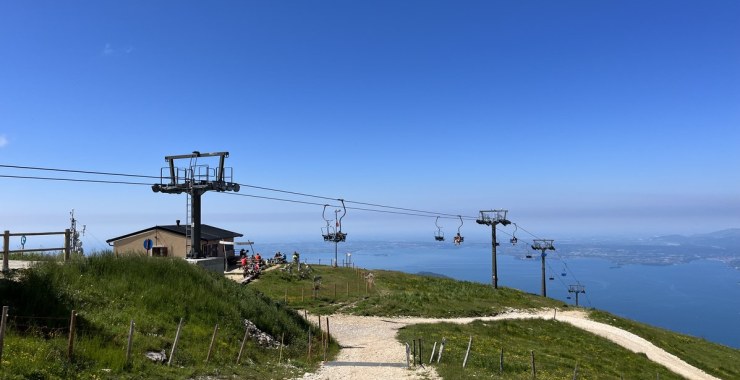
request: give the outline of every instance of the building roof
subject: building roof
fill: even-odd
[[[201,224],[201,240],[205,240],[209,241],[214,240],[218,240],[228,238],[242,237],[242,234],[222,229],[205,224]],[[132,236],[155,230],[165,230],[180,235],[185,236],[185,225],[166,225],[162,226],[156,226],[148,228],[110,239],[105,241],[110,244],[112,242]]]

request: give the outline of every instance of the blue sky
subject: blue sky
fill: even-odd
[[[596,235],[642,236],[665,233],[693,233],[740,226],[740,23],[740,3],[733,1],[267,1],[8,1],[0,3],[0,164],[158,175],[167,155],[228,150],[236,182],[359,201],[473,216],[481,209],[508,208],[510,218],[539,235],[554,238]],[[185,196],[157,194],[142,186],[67,183],[0,178],[0,229],[18,230],[63,229],[72,208],[94,236],[91,245],[148,226],[184,219]],[[214,194],[204,196],[204,222],[234,230],[260,241],[314,240],[322,224],[321,207]],[[431,239],[435,220],[355,211],[344,218],[345,228],[355,239]],[[465,235],[485,241],[489,232],[470,222]],[[53,175],[49,173],[0,168],[0,175]],[[446,233],[453,234],[457,223],[443,220]],[[282,195],[242,188],[242,194]]]

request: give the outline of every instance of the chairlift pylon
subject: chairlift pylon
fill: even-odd
[[[435,240],[438,241],[444,241],[444,235],[442,231],[441,232],[441,228],[438,224],[439,215],[438,217],[437,215],[435,222],[435,226],[437,227],[437,231],[435,234]]]

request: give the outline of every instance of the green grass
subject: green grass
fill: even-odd
[[[428,365],[433,344],[447,338],[441,362],[435,365],[438,373],[445,379],[532,379],[531,352],[534,351],[537,379],[571,379],[577,362],[580,379],[620,379],[620,375],[627,379],[654,379],[659,375],[661,379],[681,379],[681,377],[652,362],[643,354],[636,354],[606,340],[562,322],[550,320],[503,320],[499,321],[475,321],[466,325],[446,323],[412,325],[400,330],[398,336],[399,341],[412,343],[414,339],[423,339],[423,362]],[[462,367],[470,335],[473,339],[466,367]],[[499,358],[502,347],[504,351],[504,371],[499,375]]]
[[[468,317],[494,315],[510,309],[561,308],[570,307],[561,302],[506,288],[494,290],[488,285],[441,278],[411,275],[398,272],[374,270],[375,287],[366,292],[363,276],[367,271],[314,265],[312,274],[304,279],[278,271],[266,273],[259,281],[251,285],[273,298],[283,300],[287,297],[288,305],[320,314],[336,312],[361,315],[442,317]],[[579,362],[581,378],[618,378],[622,372],[626,378],[655,378],[658,373],[661,379],[678,378],[663,367],[649,361],[644,355],[634,354],[604,339],[562,323],[536,320],[528,321],[477,322],[469,326],[441,324],[407,327],[399,336],[401,342],[423,337],[429,351],[433,342],[445,336],[451,344],[449,357],[457,357],[456,362],[444,364],[440,371],[446,378],[457,379],[464,353],[456,352],[466,348],[468,336],[475,335],[474,346],[489,353],[471,361],[463,377],[504,378],[531,378],[529,352],[534,349],[542,359],[542,373],[537,378],[565,378],[572,375],[575,362]],[[726,379],[740,378],[740,351],[713,343],[611,316],[607,313],[593,311],[592,318],[633,332],[713,375]],[[498,377],[498,349],[505,348],[513,369],[506,376]],[[320,276],[322,285],[318,297],[314,299],[311,292],[313,276]]]
[[[62,261],[64,257],[63,252],[50,253],[40,252],[14,252],[8,254],[9,260],[34,261]]]
[[[157,259],[142,257],[116,258],[109,254],[74,259],[68,263],[46,262],[26,271],[15,272],[12,278],[0,280],[0,304],[10,306],[9,330],[5,342],[0,378],[186,378],[203,375],[261,379],[293,376],[315,368],[317,358],[306,359],[308,330],[316,337],[318,330],[311,326],[292,309],[265,296],[253,288],[243,286],[177,259]],[[282,354],[282,365],[278,363],[279,350],[262,348],[250,341],[245,347],[241,365],[236,365],[235,361],[244,331],[242,319],[249,319],[261,329],[277,339],[284,337],[285,347]],[[173,366],[169,367],[152,363],[143,356],[147,350],[165,350],[169,354],[180,317],[185,319]],[[67,327],[72,309],[77,311],[78,330],[73,360],[67,360]],[[132,319],[136,322],[131,366],[125,364],[125,350],[129,324]],[[210,363],[204,362],[215,323],[219,325],[218,339]],[[328,356],[333,357],[338,350],[338,345],[331,343]],[[318,351],[317,341],[312,352]]]
[[[681,358],[688,363],[710,374],[723,379],[740,379],[740,351],[729,347],[713,343],[703,339],[677,333],[615,316],[603,311],[592,311],[589,316],[593,320],[609,324],[626,330],[642,337],[659,347]]]
[[[344,313],[360,315],[446,317],[465,317],[494,315],[512,308],[519,309],[562,307],[568,307],[561,302],[524,293],[514,289],[504,288],[493,290],[490,286],[478,283],[441,278],[411,275],[393,271],[373,270],[374,280],[374,288],[366,290],[366,284],[362,276],[368,271],[359,271],[348,268],[333,268],[326,266],[314,265],[310,278],[301,279],[278,270],[265,273],[258,282],[251,285],[273,298],[283,300],[287,297],[289,306],[299,309],[307,309],[313,313],[327,314],[339,311]],[[317,298],[312,297],[313,276],[320,276],[322,285]],[[336,297],[334,290],[336,285]]]

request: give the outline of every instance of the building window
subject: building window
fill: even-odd
[[[155,257],[167,257],[168,255],[168,251],[167,247],[153,247],[152,250],[152,256]]]

